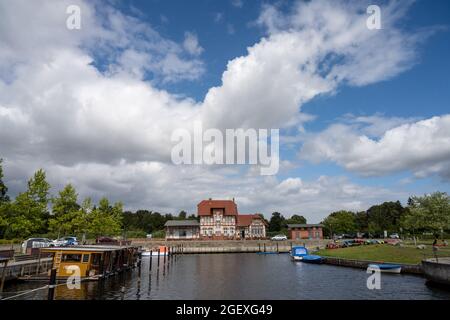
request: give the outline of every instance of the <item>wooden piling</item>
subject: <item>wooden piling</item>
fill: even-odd
[[[149,267],[149,271],[153,270],[152,269],[152,260],[153,250],[150,250],[150,254]]]
[[[158,248],[157,263],[157,267],[159,271],[160,259],[160,248]]]
[[[264,244],[264,252],[266,252],[266,244],[264,242],[263,246]]]
[[[54,267],[51,271],[49,283],[48,289],[49,287],[48,294],[48,300],[54,300],[54,294],[55,290],[56,280],[57,269],[55,268]]]
[[[276,248],[278,254],[279,252],[279,247],[278,243],[276,243]]]
[[[7,265],[8,264],[8,260],[5,260],[4,263],[2,272],[0,288],[0,294],[4,293],[3,292],[4,285],[5,281]]]
[[[41,250],[39,249],[38,259],[38,263],[36,269],[36,275],[39,275],[40,268],[41,258]]]

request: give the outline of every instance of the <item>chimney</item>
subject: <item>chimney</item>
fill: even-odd
[[[234,204],[235,202],[235,198],[233,196],[232,200]]]
[[[209,198],[209,201],[213,200],[211,199],[213,198]]]

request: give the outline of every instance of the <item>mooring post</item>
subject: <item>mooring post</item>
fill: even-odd
[[[151,248],[150,252],[149,269],[150,272],[152,269],[152,260],[153,250]]]
[[[261,246],[259,242],[258,243],[258,252],[261,252]]]
[[[264,242],[263,247],[264,245],[264,251],[262,252],[266,252],[266,244]]]
[[[41,251],[39,248],[38,261],[38,262],[36,270],[36,275],[40,274],[39,273],[40,268],[41,256]]]
[[[54,267],[51,271],[49,283],[48,289],[49,287],[48,294],[48,300],[54,300],[54,294],[55,290],[56,280],[57,269],[55,268]]]
[[[278,243],[276,243],[277,253],[279,253],[279,247]]]
[[[6,275],[6,271],[8,262],[8,260],[5,260],[4,263],[2,272],[0,288],[0,294],[4,293],[3,292],[4,284]]]
[[[160,248],[158,248],[157,254],[158,252],[157,258],[158,256],[157,261],[157,267],[159,271],[160,259]]]

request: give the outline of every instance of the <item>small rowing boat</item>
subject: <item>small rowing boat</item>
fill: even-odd
[[[370,271],[378,271],[386,273],[397,273],[397,274],[401,273],[401,265],[393,264],[386,264],[382,263],[384,264],[369,264],[367,270]]]

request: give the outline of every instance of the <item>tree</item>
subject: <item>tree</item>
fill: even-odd
[[[380,205],[376,205],[371,207],[367,210],[367,215],[368,223],[371,227],[371,231],[377,234],[381,235],[385,230],[389,232],[398,232],[399,230],[401,217],[405,213],[405,209],[398,200],[397,202],[385,202]]]
[[[40,168],[28,182],[28,187],[27,191],[19,194],[12,205],[10,206],[9,225],[5,233],[6,233],[11,237],[20,237],[24,238],[36,233],[46,233],[49,215],[48,209],[50,185],[46,180],[46,173]]]
[[[276,231],[281,231],[285,224],[285,218],[278,212],[273,212],[271,218],[269,222],[269,231],[273,232]]]
[[[353,212],[347,211],[341,210],[343,211],[334,212],[329,215],[326,219],[324,219],[322,223],[332,237],[335,234],[353,233],[356,232],[356,228],[355,215]]]
[[[111,207],[107,198],[102,198],[99,203],[98,208],[93,208],[88,217],[88,230],[90,234],[96,237],[100,236],[109,235],[115,235],[120,233],[122,225],[123,206],[121,202],[116,203]]]
[[[355,214],[355,222],[357,230],[357,231],[362,232],[368,232],[369,230],[369,223],[368,216],[366,211],[360,211]]]
[[[70,184],[67,184],[59,193],[58,197],[53,198],[52,201],[53,206],[52,211],[53,215],[51,217],[49,221],[49,229],[50,231],[59,235],[71,235],[75,234],[80,231],[82,225],[78,224],[83,222],[77,216],[81,214],[80,210],[80,206],[77,202],[78,196],[74,187]]]
[[[298,215],[294,215],[290,218],[286,220],[286,224],[306,224],[307,222],[306,218],[302,216]]]
[[[181,211],[180,212],[178,216],[178,219],[183,220],[185,220],[187,215],[187,213],[183,210]]]
[[[446,193],[440,192],[436,192],[430,195],[425,195],[421,197],[412,197],[410,203],[409,210],[402,220],[402,226],[407,230],[415,234],[415,231],[419,230],[430,231],[437,234],[450,229],[450,198]]]
[[[3,159],[0,158],[0,205],[2,205],[4,203],[9,202],[9,198],[7,194],[8,189],[4,183],[3,180],[4,175],[3,174],[3,166],[2,168]]]

